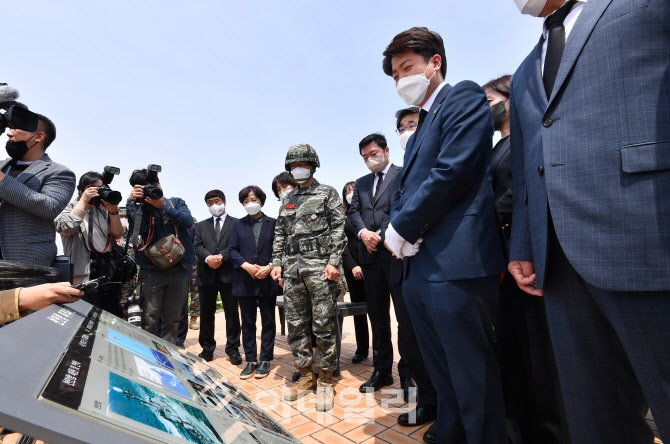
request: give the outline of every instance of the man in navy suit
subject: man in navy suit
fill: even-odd
[[[503,406],[498,367],[493,347],[493,317],[497,310],[498,283],[505,268],[504,243],[498,220],[489,172],[494,128],[485,93],[475,82],[465,81],[452,87],[445,82],[446,60],[442,37],[426,28],[413,28],[395,36],[384,52],[383,71],[395,80],[399,94],[408,105],[418,105],[421,109],[418,129],[408,142],[400,179],[400,187],[393,200],[390,224],[385,234],[387,247],[404,262],[403,294],[426,366],[438,396],[437,443],[458,442],[500,444],[506,442]]]
[[[546,298],[547,315],[572,443],[652,443],[653,435],[645,420],[648,402],[662,437],[670,440],[670,204],[670,3],[666,0],[598,0],[578,1],[515,0],[523,13],[546,18],[541,39],[513,76],[510,107],[514,212],[509,269],[523,291]]]
[[[383,245],[383,228],[387,226],[392,195],[397,189],[401,168],[390,163],[390,151],[384,135],[374,133],[363,138],[359,144],[359,153],[372,173],[357,179],[348,215],[360,240],[359,259],[363,272],[368,311],[373,333],[373,356],[374,372],[360,388],[360,392],[377,391],[383,386],[392,384],[393,349],[391,340],[390,301],[392,297],[398,325],[398,349],[400,356],[398,371],[405,400],[409,402],[409,392],[414,379],[418,385],[417,407],[415,411],[401,415],[398,419],[399,424],[405,426],[418,426],[435,419],[437,410],[436,394],[425,368],[402,294],[401,285],[391,285],[395,278],[391,274],[394,262],[398,262]]]

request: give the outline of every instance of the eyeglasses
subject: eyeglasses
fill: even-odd
[[[415,131],[417,127],[417,125],[412,123],[413,124],[408,125],[408,127],[407,128],[401,127],[395,130],[396,134],[399,135],[403,134],[406,131]]]

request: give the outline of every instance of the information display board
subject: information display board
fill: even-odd
[[[244,393],[228,381],[215,369],[196,356],[180,349],[100,309],[92,307],[74,335],[41,392],[41,402],[53,402],[98,419],[162,442],[175,443],[265,443],[274,444],[295,443],[300,442],[270,416],[252,403]],[[49,320],[59,323],[53,316],[61,317],[64,324],[75,312],[62,306]]]

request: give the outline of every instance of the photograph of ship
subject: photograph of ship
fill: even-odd
[[[195,443],[219,443],[223,442],[209,420],[200,409],[186,404],[109,371],[109,401],[108,411],[159,430]]]

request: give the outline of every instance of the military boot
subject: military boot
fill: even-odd
[[[334,404],[334,393],[333,370],[321,370],[317,383],[316,402],[316,407],[317,411],[328,411],[332,409]]]
[[[199,326],[197,322],[198,316],[191,316],[190,321],[189,328],[195,330],[199,330]]]
[[[294,401],[305,395],[309,392],[314,391],[317,385],[316,376],[311,367],[310,367],[300,369],[300,377],[296,383],[285,393],[284,399],[287,401]]]

